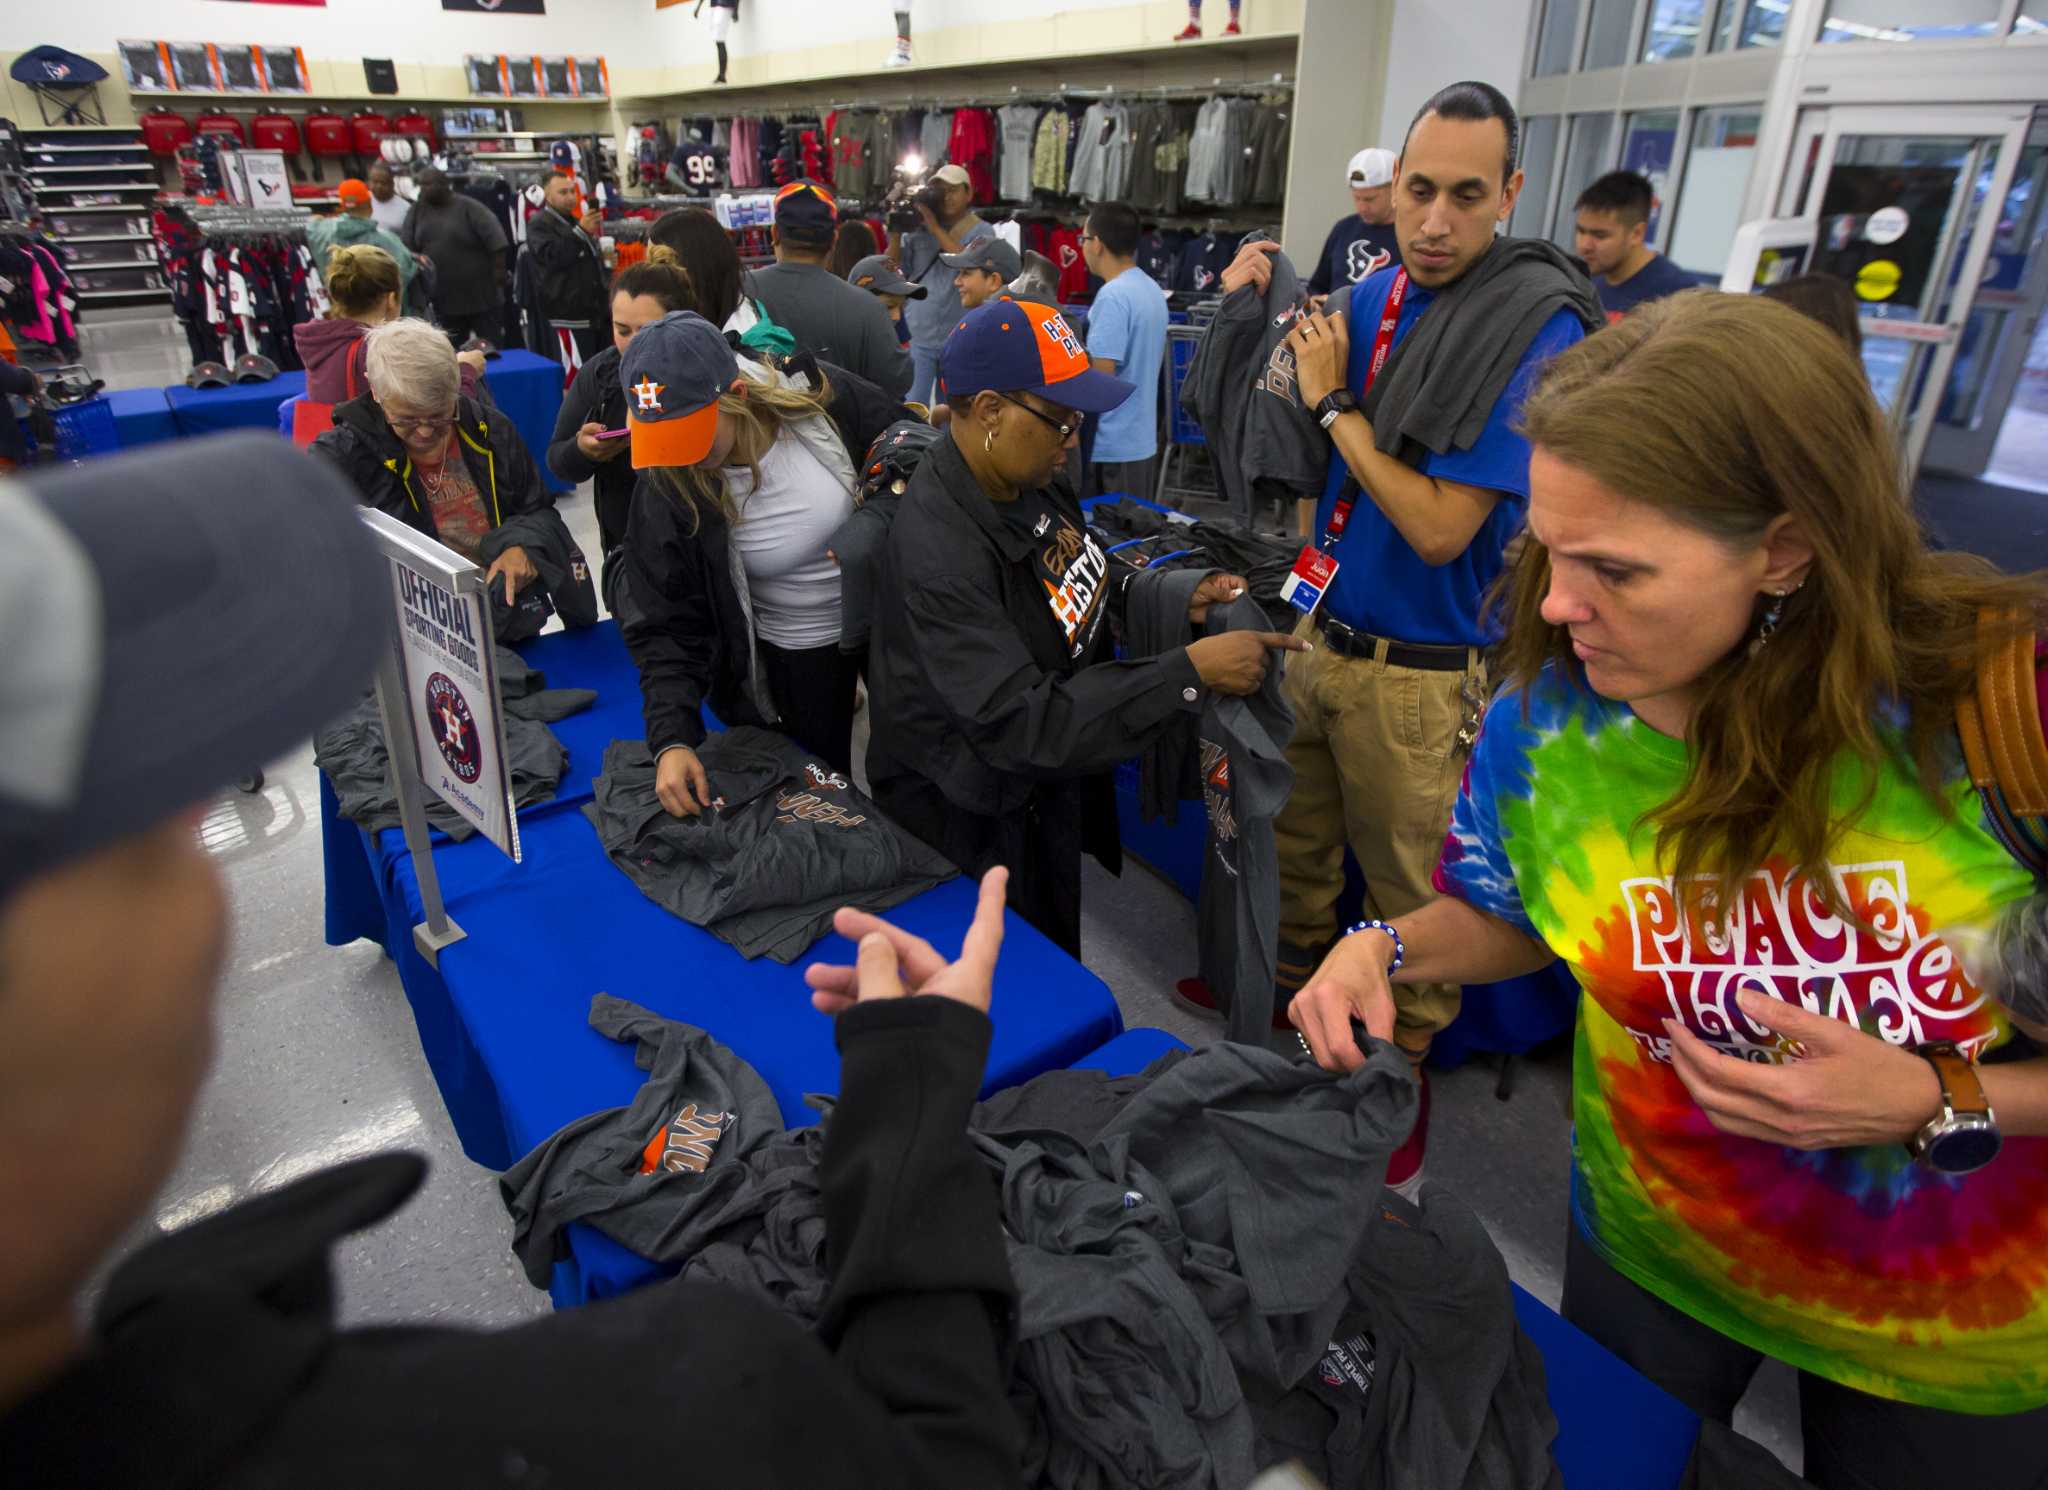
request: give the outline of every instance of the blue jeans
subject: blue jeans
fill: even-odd
[[[914,344],[909,348],[913,366],[913,376],[911,386],[906,397],[908,401],[930,405],[932,401],[938,368],[940,349],[936,347],[926,348]]]

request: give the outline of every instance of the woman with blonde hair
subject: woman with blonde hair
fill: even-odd
[[[656,755],[658,799],[675,816],[695,816],[712,799],[696,750],[706,735],[700,707],[708,702],[722,721],[777,727],[840,771],[849,769],[859,659],[841,650],[842,591],[829,540],[854,509],[857,470],[830,412],[830,386],[803,386],[783,372],[738,358],[720,329],[694,312],[678,311],[641,328],[625,348],[620,365],[634,467],[641,474],[632,499],[621,586],[609,586],[624,638],[640,672],[649,751]]]
[[[1333,1069],[1360,1063],[1351,1022],[1385,1017],[1391,981],[1488,982],[1565,958],[1582,988],[1573,1071],[1575,1135],[1564,1313],[1702,1414],[1726,1421],[1766,1355],[1799,1370],[1808,1480],[1824,1487],[2040,1487],[2048,1458],[2048,1067],[2010,1014],[1964,971],[1951,932],[1986,926],[2036,887],[1991,830],[1958,748],[1954,705],[1974,681],[1986,614],[2031,632],[2048,594],[2040,578],[2003,578],[1982,560],[1927,550],[1906,504],[1890,426],[1840,337],[1765,298],[1688,292],[1645,309],[1558,356],[1527,403],[1531,540],[1504,583],[1503,691],[1487,712],[1441,855],[1437,901],[1341,940],[1290,1010],[1306,1046]]]
[[[326,282],[332,309],[326,318],[300,323],[293,328],[294,343],[307,372],[306,401],[318,405],[336,406],[368,391],[364,373],[365,339],[371,329],[401,318],[402,282],[400,266],[389,252],[373,244],[335,246],[329,257]],[[485,360],[481,352],[459,354],[463,396],[474,397]]]

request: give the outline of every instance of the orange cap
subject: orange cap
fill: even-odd
[[[343,208],[366,205],[372,200],[370,189],[362,179],[350,178],[342,181],[337,188],[337,195]]]

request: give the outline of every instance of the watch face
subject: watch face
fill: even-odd
[[[1939,1172],[1950,1174],[1965,1174],[1984,1167],[1997,1155],[2003,1141],[1996,1127],[1978,1120],[1968,1122],[1936,1137],[1928,1144],[1926,1152],[1928,1163]]]

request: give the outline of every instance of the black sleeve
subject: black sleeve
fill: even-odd
[[[604,401],[600,383],[606,370],[593,362],[581,368],[565,396],[557,417],[547,452],[547,463],[550,470],[561,479],[575,483],[593,479],[602,465],[582,452],[575,438],[583,424],[593,419]]]
[[[1198,711],[1204,693],[1200,679],[1184,648],[1145,660],[1101,661],[1065,677],[1041,670],[1014,624],[991,603],[992,586],[945,574],[911,589],[904,597],[906,640],[934,700],[944,707],[982,760],[997,771],[1053,780],[1107,770],[1139,753],[1177,713]],[[1111,604],[1118,604],[1119,574],[1111,573]]]
[[[902,401],[911,386],[913,369],[907,346],[898,341],[894,325],[880,299],[869,296],[871,313],[863,315],[860,360],[869,378],[893,400]],[[864,453],[864,448],[854,453],[857,461]]]
[[[527,446],[509,417],[493,407],[486,415],[492,446],[492,456],[499,493],[502,521],[509,525],[519,517],[554,506],[554,497],[547,487]]]
[[[842,1056],[841,1095],[830,1120],[819,1175],[831,1288],[818,1329],[845,1369],[882,1403],[908,1464],[924,1466],[915,1484],[997,1487],[1020,1485],[1021,1434],[1004,1389],[1014,1287],[1007,1265],[993,1176],[970,1147],[965,1129],[986,1060],[992,1026],[985,1014],[939,996],[863,1003],[839,1016],[834,1032]]]
[[[0,394],[27,398],[33,395],[36,385],[36,378],[32,371],[9,362],[0,361]]]
[[[618,589],[620,633],[640,675],[647,748],[656,756],[669,745],[700,746],[706,736],[700,709],[717,665],[717,627],[713,598],[702,576],[701,553],[693,535],[684,533],[678,499],[663,489],[658,479],[642,478],[635,486],[623,549],[624,583]]]
[[[545,315],[578,318],[584,309],[578,286],[583,256],[581,250],[569,235],[556,230],[553,224],[546,230],[539,230],[540,218],[536,217],[534,225],[530,227],[527,248],[534,260],[540,304]]]

